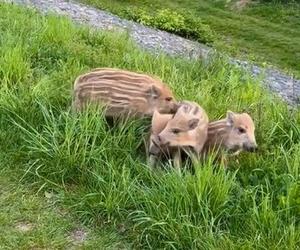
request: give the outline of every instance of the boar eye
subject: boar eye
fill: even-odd
[[[243,134],[244,133],[247,131],[243,128],[241,127],[238,128],[239,133]]]
[[[180,133],[180,130],[178,129],[172,129],[172,133],[176,134]]]
[[[170,97],[166,97],[165,99],[166,101],[170,101],[174,98]]]

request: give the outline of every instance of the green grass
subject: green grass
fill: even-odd
[[[53,193],[49,190],[38,193],[33,190],[37,189],[31,184],[23,184],[19,182],[19,173],[12,171],[7,167],[1,169],[0,184],[0,248],[3,249],[105,249],[114,248],[120,246],[126,246],[127,243],[123,240],[116,230],[108,227],[103,230],[89,228],[72,216],[68,209],[63,207],[59,203],[63,194]],[[85,239],[81,241],[73,236],[76,231],[81,231],[86,233]]]
[[[21,186],[15,191],[8,189],[0,199],[4,206],[4,228],[11,227],[11,221],[18,221],[14,209],[21,202],[16,199],[26,186],[36,194],[53,193],[61,206],[96,235],[100,237],[99,242],[110,242],[117,245],[108,245],[114,250],[120,242],[129,242],[131,249],[296,249],[300,243],[300,230],[299,226],[300,210],[299,194],[300,190],[299,168],[300,158],[300,111],[289,111],[287,106],[264,90],[258,81],[218,57],[206,64],[196,61],[189,62],[164,56],[154,56],[141,51],[124,34],[100,33],[73,25],[69,20],[52,16],[44,17],[32,11],[0,3],[0,88],[0,168],[15,175]],[[194,171],[183,170],[181,176],[171,168],[152,171],[145,165],[146,157],[141,145],[148,132],[148,120],[135,120],[108,126],[100,113],[91,109],[80,115],[72,115],[70,109],[72,84],[77,75],[95,67],[116,67],[154,74],[170,85],[178,99],[186,99],[196,101],[206,109],[211,120],[224,116],[228,109],[239,112],[245,109],[253,116],[257,129],[256,136],[260,149],[257,154],[242,154],[238,159],[231,162],[228,171],[208,162],[193,165]],[[34,237],[37,245],[45,246],[48,242],[54,248],[65,247],[65,242],[61,235],[73,225],[67,217],[60,221],[52,208],[46,209],[38,204],[36,209],[25,210],[29,221],[33,223],[40,217],[43,222],[42,232],[32,232],[35,237],[9,234],[22,240],[21,245],[9,238],[7,246],[29,246]],[[31,192],[25,191],[29,196],[29,205],[26,201],[21,206],[30,208]],[[91,244],[91,249],[95,249],[97,239]],[[33,196],[41,202],[46,198]],[[11,206],[13,211],[5,209]]]
[[[300,77],[300,4],[295,2],[287,4],[273,3],[258,3],[250,5],[241,11],[231,10],[230,5],[226,6],[225,1],[200,0],[168,0],[164,1],[156,0],[141,0],[137,1],[133,0],[80,0],[81,2],[95,6],[109,11],[122,17],[131,19],[135,10],[145,10],[141,17],[143,23],[150,24],[154,23],[148,21],[149,17],[154,12],[165,9],[170,9],[178,14],[167,17],[170,23],[175,22],[169,19],[175,18],[179,15],[195,22],[192,26],[194,30],[199,26],[201,31],[199,37],[194,35],[196,39],[202,42],[209,42],[220,51],[228,53],[233,56],[250,60],[260,64],[270,64],[295,75]],[[208,25],[215,34],[213,37],[210,30],[201,26],[199,20],[204,24]],[[185,36],[186,32],[178,32],[170,30],[168,30]],[[201,34],[203,34],[203,38],[201,40]]]

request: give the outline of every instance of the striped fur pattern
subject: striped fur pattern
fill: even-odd
[[[113,68],[96,68],[85,74],[81,75],[76,79],[74,84],[73,105],[73,109],[76,111],[80,111],[84,109],[88,103],[99,104],[105,106],[106,110],[105,115],[109,117],[114,117],[126,115],[139,117],[144,116],[151,116],[156,108],[160,113],[175,113],[177,106],[174,97],[169,87],[160,80],[145,74],[136,73],[130,71]]]
[[[241,113],[241,114],[228,111],[227,114],[227,118],[223,119],[209,123],[208,128],[208,136],[203,151],[206,152],[213,150],[224,150],[235,155],[242,151],[248,151],[252,152],[256,150],[257,146],[255,135],[255,126],[253,121],[251,117],[246,113]]]
[[[150,140],[150,164],[155,166],[156,159],[161,154],[169,153],[173,156],[175,167],[179,168],[181,164],[180,151],[192,151],[193,153],[200,154],[207,137],[208,117],[204,109],[194,102],[184,101],[179,103],[177,112],[173,115],[168,114],[164,115],[155,112],[152,119],[152,132]]]

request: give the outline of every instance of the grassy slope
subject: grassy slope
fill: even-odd
[[[277,101],[261,88],[257,82],[219,58],[204,66],[199,62],[189,62],[171,59],[163,56],[155,57],[137,50],[123,35],[94,33],[84,28],[76,28],[68,20],[52,17],[42,17],[31,11],[0,3],[0,79],[1,84],[0,101],[0,168],[11,166],[10,170],[18,176],[24,175],[23,181],[40,190],[59,194],[59,201],[83,222],[93,228],[113,225],[135,248],[200,249],[225,249],[263,249],[267,248],[294,249],[300,242],[299,220],[300,216],[299,198],[300,113],[291,114],[285,105]],[[90,111],[76,117],[69,112],[71,98],[70,91],[77,75],[92,67],[112,66],[150,73],[159,76],[172,87],[177,97],[197,101],[206,109],[211,119],[223,116],[228,108],[236,112],[246,108],[252,115],[257,125],[257,140],[261,149],[256,155],[242,154],[238,162],[232,160],[229,172],[208,163],[195,167],[195,175],[183,170],[182,176],[171,170],[149,171],[145,165],[145,157],[139,146],[147,128],[147,121],[132,121],[125,125],[119,124],[112,128],[108,127],[100,115]]]
[[[280,68],[300,76],[300,4],[256,4],[249,8],[245,8],[242,12],[232,11],[227,7],[224,6],[223,1],[191,0],[193,1],[181,0],[168,0],[164,1],[156,0],[147,0],[137,1],[127,0],[123,1],[115,0],[82,0],[80,1],[104,9],[106,9],[118,15],[125,17],[124,9],[134,7],[143,8],[150,12],[154,10],[168,8],[184,15],[188,12],[194,16],[199,17],[215,31],[218,35],[215,41],[215,46],[222,51],[226,51],[235,56],[251,59],[260,63],[264,62],[275,65]]]
[[[103,249],[114,248],[118,246],[123,246],[128,243],[122,241],[118,233],[109,228],[105,228],[105,230],[90,229],[77,220],[70,214],[68,210],[57,204],[60,200],[52,193],[45,193],[45,196],[38,195],[35,191],[35,187],[28,184],[21,184],[18,180],[20,177],[18,172],[10,170],[6,167],[1,169],[0,182],[0,249]],[[75,237],[75,232],[85,232],[86,236],[83,241]]]

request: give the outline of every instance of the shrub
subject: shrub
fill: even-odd
[[[135,9],[128,9],[130,8],[126,9],[125,14],[128,18],[140,23],[147,26],[152,26],[154,25],[153,20],[154,19],[153,16],[147,14],[147,12],[143,9],[133,8]]]
[[[297,2],[299,3],[300,1],[298,0],[260,0],[261,3],[281,3],[285,4],[292,3],[297,3]]]
[[[136,8],[132,9],[127,8],[124,15],[128,18],[147,26],[150,26],[176,34],[182,36],[186,38],[192,39],[208,44],[212,43],[215,39],[216,34],[212,31],[209,25],[203,23],[201,19],[197,17],[190,15],[183,15],[174,11],[167,9],[161,9],[154,13],[150,13],[143,9]]]
[[[173,32],[179,32],[185,28],[185,18],[180,14],[174,11],[172,11],[167,9],[163,9],[158,11],[155,17],[154,22],[155,27],[168,31]]]
[[[33,15],[32,11],[9,5],[0,5],[0,26],[8,28],[1,33],[1,39],[8,42],[1,44],[0,62],[3,69],[0,81],[6,81],[0,92],[0,145],[1,153],[0,170],[4,167],[13,169],[41,191],[52,190],[61,194],[61,199],[72,213],[77,213],[81,219],[91,226],[108,224],[112,226],[125,225],[124,236],[138,249],[192,249],[296,249],[300,242],[299,213],[300,111],[289,112],[287,107],[272,97],[248,75],[217,56],[206,63],[174,59],[164,56],[153,56],[139,50],[124,35],[100,32],[77,27],[67,20]],[[184,169],[181,175],[170,169],[150,171],[145,165],[145,153],[140,146],[149,129],[141,120],[109,126],[100,114],[91,109],[77,116],[69,112],[71,101],[70,91],[77,75],[95,67],[117,67],[156,75],[170,85],[179,99],[189,99],[199,103],[208,111],[211,120],[224,116],[227,109],[238,110],[249,110],[257,124],[257,140],[261,149],[255,154],[241,154],[239,162],[231,161],[227,172],[211,164],[195,164],[193,173]],[[9,45],[18,40],[18,48]],[[235,174],[230,170],[239,167]],[[57,32],[59,27],[65,34]]]
[[[181,35],[185,37],[195,39],[200,42],[202,42],[208,44],[212,43],[216,38],[216,33],[211,29],[209,25],[203,23],[201,19],[193,16],[187,16],[185,19],[185,28],[181,30]]]

